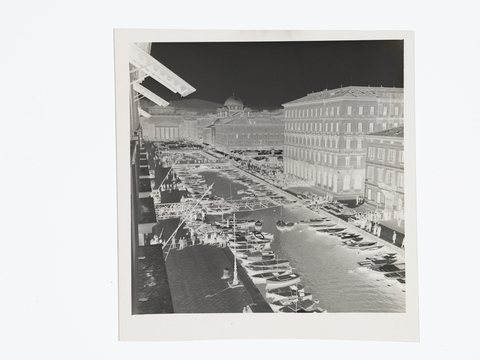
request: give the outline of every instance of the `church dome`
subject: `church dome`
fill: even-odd
[[[243,103],[241,99],[234,95],[230,97],[225,101],[224,106],[241,106],[243,109]]]

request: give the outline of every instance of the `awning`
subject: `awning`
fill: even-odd
[[[130,63],[136,67],[138,71],[140,71],[151,77],[175,93],[179,93],[183,97],[192,93],[197,90],[166,67],[138,46],[132,43],[130,46],[130,55],[129,59]]]
[[[142,116],[146,118],[150,118],[152,116],[147,112],[142,109],[143,108],[138,107],[138,109],[140,116]]]
[[[168,102],[155,94],[141,85],[137,83],[134,83],[133,86],[134,90],[146,97],[150,100],[154,102],[156,104],[162,107],[165,107],[169,105],[169,102]]]

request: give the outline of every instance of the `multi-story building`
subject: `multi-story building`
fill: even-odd
[[[270,113],[268,111],[254,112],[249,108],[244,106],[242,101],[237,96],[232,96],[226,100],[224,106],[218,108],[217,113],[218,118],[212,125],[205,128],[204,134],[205,142],[209,143],[218,149],[225,152],[229,152],[233,150],[262,150],[283,149],[284,131],[284,126],[282,122],[278,117],[278,112]]]
[[[322,188],[337,199],[351,199],[364,194],[365,166],[365,134],[403,125],[403,88],[367,87],[351,86],[343,88],[312,93],[299,99],[283,104],[285,111],[284,172],[287,177],[300,180]]]
[[[144,96],[152,101],[160,107],[167,106],[169,103],[141,85],[144,79],[149,76],[172,91],[186,96],[194,92],[194,88],[151,56],[151,43],[135,44],[130,44],[129,63],[130,84],[129,89],[130,117],[130,191],[131,211],[130,215],[131,225],[131,239],[132,313],[138,313],[138,296],[139,292],[137,279],[138,265],[138,252],[143,240],[140,234],[151,231],[153,224],[140,224],[140,178],[141,174],[140,153],[143,143],[145,130],[143,124],[153,117],[139,106],[140,98]],[[150,229],[145,228],[150,225]]]
[[[366,144],[367,148],[366,161],[365,201],[375,205],[380,209],[402,211],[404,207],[404,126],[398,127],[366,135]]]

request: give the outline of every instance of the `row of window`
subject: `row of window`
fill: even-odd
[[[396,171],[390,170],[386,170],[383,168],[376,168],[376,173],[375,172],[375,167],[371,166],[367,166],[367,170],[366,177],[368,181],[380,183],[384,183],[392,186],[396,185],[397,187],[404,188],[404,173],[399,173],[395,176]],[[375,175],[376,174],[376,178]]]
[[[296,122],[290,122],[285,124],[285,130],[290,131],[328,132],[334,132],[334,128],[337,133],[340,131],[340,123],[325,123],[325,124],[317,122],[302,123]],[[349,133],[354,129],[361,134],[364,130],[364,125],[362,122],[358,122],[355,129],[355,127],[352,127],[352,123],[346,123],[345,130],[342,126],[342,131]],[[369,122],[368,125],[368,132],[373,132],[380,129],[375,129],[375,122]],[[387,122],[383,122],[381,125],[381,130],[387,130]],[[394,122],[393,127],[399,126],[399,122]]]
[[[239,139],[262,138],[282,138],[283,140],[283,134],[271,134],[273,133],[267,134],[255,134],[257,133],[251,134],[231,134],[233,133],[225,134],[217,133],[217,138],[220,139],[230,139],[234,138]]]
[[[342,115],[344,114],[343,110],[344,106],[330,106],[325,108],[321,107],[317,108],[299,109],[293,109],[285,111],[285,118],[300,118],[323,117],[323,116],[328,117],[340,116],[342,111]],[[400,106],[394,106],[393,111],[389,111],[389,107],[384,105],[379,105],[378,108],[375,106],[346,106],[346,115],[360,115],[358,116],[367,115],[374,116],[378,115],[385,116],[393,115],[395,116],[399,116],[401,111]]]
[[[344,141],[340,142],[338,138],[330,138],[324,137],[323,139],[318,137],[316,138],[302,136],[290,135],[285,135],[285,144],[293,144],[309,146],[314,146],[328,148],[332,148],[339,149],[339,145],[341,145],[343,149],[363,149],[363,139],[361,138],[352,139],[348,138]],[[354,145],[356,142],[356,146],[352,146],[352,142]]]
[[[351,156],[342,157],[334,156],[330,154],[294,148],[286,147],[285,150],[285,156],[291,158],[296,158],[300,160],[309,161],[322,162],[325,164],[329,164],[345,166],[350,166],[354,164],[351,160]],[[362,166],[362,156],[355,156],[356,166]]]
[[[240,145],[241,146],[260,145],[282,145],[282,142],[280,141],[268,140],[251,140],[244,142],[246,143],[238,144],[237,142],[230,140],[229,140],[225,142],[228,145],[232,145],[236,146]]]
[[[368,150],[368,158],[372,160],[385,161],[385,157],[386,149],[384,148],[377,148],[370,146],[369,145]],[[388,162],[393,163],[396,161],[397,151],[394,149],[387,149],[387,156]],[[404,151],[399,149],[398,154],[398,162],[402,164],[404,163]]]
[[[338,176],[326,171],[322,172],[321,169],[315,170],[306,167],[299,164],[288,163],[286,166],[286,173],[291,174],[304,179],[309,180],[314,180],[317,185],[325,187],[335,191],[337,190],[338,180],[342,181],[343,185],[342,187],[343,191],[358,190],[362,189],[362,176],[357,174],[354,178],[347,174],[342,177]]]

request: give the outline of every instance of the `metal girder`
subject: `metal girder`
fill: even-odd
[[[173,92],[178,93],[182,96],[186,96],[197,90],[154,58],[149,54],[133,43],[130,46],[130,53],[129,60],[132,65],[142,72],[150,76]]]

